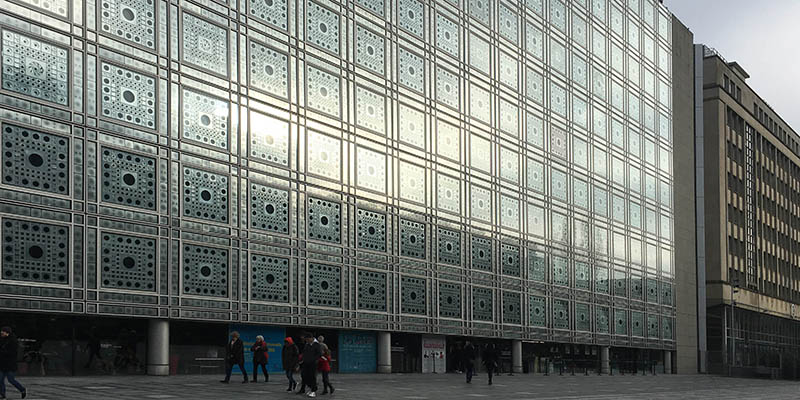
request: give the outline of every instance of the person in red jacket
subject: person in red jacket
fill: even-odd
[[[268,351],[268,347],[264,340],[263,336],[258,335],[254,344],[251,348],[251,351],[253,355],[253,377],[252,382],[257,382],[258,372],[258,367],[260,366],[265,378],[265,382],[269,382],[269,376],[267,368],[269,356]]]
[[[331,356],[330,350],[326,347],[323,354],[319,359],[318,364],[318,371],[322,372],[323,390],[322,395],[329,394],[327,393],[334,394],[334,387],[330,383],[329,379]]]

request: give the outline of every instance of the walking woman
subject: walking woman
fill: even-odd
[[[226,344],[226,376],[220,383],[229,383],[233,367],[234,366],[238,366],[244,376],[243,383],[248,383],[248,378],[247,373],[244,367],[244,352],[243,343],[238,332],[236,331],[231,333],[231,341]]]
[[[298,366],[299,360],[299,352],[298,348],[294,343],[292,337],[286,337],[282,351],[282,362],[288,381],[288,385],[287,392],[291,392],[296,388],[297,384],[293,376],[295,370]]]
[[[0,329],[0,399],[6,399],[6,390],[5,381],[7,381],[19,390],[23,399],[27,397],[27,391],[15,378],[15,374],[17,366],[17,362],[18,342],[10,327],[4,327]]]
[[[253,353],[253,377],[252,382],[257,382],[258,372],[258,367],[260,366],[265,378],[265,382],[269,382],[269,376],[267,367],[269,358],[267,345],[262,335],[258,335],[254,344],[251,348],[251,352]]]
[[[318,371],[320,371],[322,375],[323,387],[323,392],[320,394],[324,395],[330,393],[331,395],[334,393],[334,389],[330,382],[329,378],[329,374],[331,370],[330,364],[331,360],[331,354],[329,348],[326,346],[321,357],[318,362]]]

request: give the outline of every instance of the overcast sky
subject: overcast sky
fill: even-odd
[[[694,33],[694,43],[702,43],[714,48],[729,62],[736,61],[751,75],[747,82],[796,132],[800,133],[800,76],[797,72],[800,68],[800,0],[664,0],[664,4]]]

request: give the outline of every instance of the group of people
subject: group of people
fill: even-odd
[[[311,333],[302,333],[303,344],[302,352],[295,343],[292,337],[286,337],[282,351],[282,365],[288,380],[287,392],[293,392],[297,387],[298,383],[294,378],[294,372],[301,372],[300,388],[296,394],[305,394],[309,397],[316,397],[318,389],[317,380],[317,372],[322,372],[323,390],[322,395],[334,392],[334,388],[330,383],[329,375],[330,371],[331,353],[322,336],[315,338]],[[222,383],[229,383],[234,366],[238,366],[244,377],[243,383],[248,383],[248,374],[244,367],[244,344],[238,332],[234,331],[231,335],[231,339],[226,346],[226,375]],[[267,383],[269,379],[267,367],[269,357],[267,345],[260,334],[251,348],[253,355],[253,382],[257,382],[258,368],[260,367]]]
[[[499,357],[499,353],[494,343],[489,343],[484,349],[481,355],[481,362],[485,367],[488,374],[488,384],[492,385],[494,374],[498,367]],[[472,379],[474,376],[475,364],[475,360],[477,356],[477,350],[470,341],[467,340],[462,351],[462,361],[466,374],[466,383],[471,383]]]
[[[10,327],[2,327],[0,330],[0,399],[6,399],[6,387],[5,382],[6,380],[18,390],[21,394],[21,398],[26,398],[27,394],[26,388],[17,381],[15,377],[17,367],[18,347],[18,342],[16,337]]]

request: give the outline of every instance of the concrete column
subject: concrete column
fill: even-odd
[[[522,340],[512,340],[512,372],[520,374],[523,373],[522,348]]]
[[[391,359],[391,332],[378,332],[377,337],[377,373],[383,373],[387,374],[392,372]]]
[[[169,320],[149,319],[148,329],[147,358],[146,371],[148,375],[165,376],[169,375]]]
[[[601,346],[600,350],[601,368],[601,374],[610,374],[610,346]]]
[[[667,374],[671,374],[672,372],[672,352],[669,350],[665,350],[664,353],[664,373]]]

